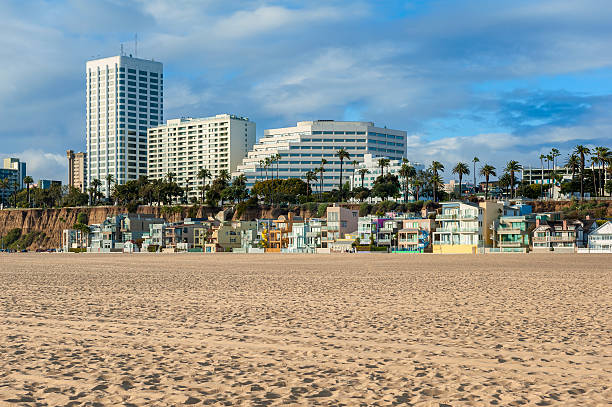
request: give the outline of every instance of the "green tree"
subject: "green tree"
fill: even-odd
[[[493,165],[486,164],[481,168],[480,173],[480,175],[484,177],[485,177],[485,200],[489,199],[488,198],[489,185],[489,181],[491,176],[496,176],[496,169]]]
[[[455,165],[455,166],[452,171],[452,173],[458,175],[459,179],[459,196],[461,199],[462,193],[462,179],[464,175],[469,175],[470,171],[466,163],[460,162]]]

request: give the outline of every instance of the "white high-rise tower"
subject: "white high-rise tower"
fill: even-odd
[[[107,175],[113,175],[114,183],[121,184],[147,174],[147,129],[152,126],[156,126],[163,121],[163,65],[159,62],[124,56],[116,56],[86,62],[86,73],[87,123],[86,129],[87,141],[87,185],[92,186],[93,179],[99,179],[102,183],[101,192],[106,196],[108,189]]]

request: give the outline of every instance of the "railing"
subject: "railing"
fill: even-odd
[[[465,228],[436,228],[435,232],[448,233],[472,233],[479,232],[480,228],[467,228],[463,227]]]
[[[508,242],[500,241],[499,244],[500,247],[520,247],[524,244],[521,242]]]
[[[535,242],[572,242],[572,243],[576,241],[576,237],[562,237],[550,236],[548,237],[534,237],[533,240]]]
[[[478,215],[474,214],[458,214],[460,215],[452,214],[441,214],[436,216],[436,220],[459,220],[474,219],[478,218]]]
[[[520,233],[525,231],[524,229],[518,228],[498,228],[496,232],[496,233],[501,234],[520,234]]]

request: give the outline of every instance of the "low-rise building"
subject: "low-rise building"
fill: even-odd
[[[495,243],[493,247],[501,252],[528,252],[532,244],[531,240],[532,232],[535,227],[536,220],[534,215],[525,215],[521,216],[503,216],[494,222],[494,239]]]
[[[423,218],[403,219],[402,228],[398,232],[397,248],[394,252],[406,253],[417,253],[432,252],[432,233],[435,229],[435,222],[433,219]]]
[[[584,247],[587,240],[588,232],[585,235],[583,222],[575,220],[543,220],[538,218],[536,221],[536,226],[532,233],[533,249],[534,252],[568,252],[573,253],[580,247]]]
[[[608,221],[591,232],[588,236],[588,241],[587,252],[598,253],[612,253],[612,222]]]
[[[479,247],[483,247],[483,215],[484,209],[476,204],[461,202],[442,202],[441,212],[436,218],[436,229],[434,233],[433,253],[476,253]]]
[[[150,234],[150,225],[155,224],[164,224],[165,220],[161,218],[157,218],[149,214],[119,214],[106,219],[100,224],[90,225],[90,231],[88,251],[93,252],[100,252],[123,251],[123,247],[125,242],[131,241],[135,242],[141,240],[144,242],[144,238]]]

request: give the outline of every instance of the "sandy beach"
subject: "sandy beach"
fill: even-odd
[[[540,405],[605,406],[612,401],[612,258],[608,255],[288,255],[204,255],[200,254],[162,255],[13,254],[0,256],[0,405],[156,405],[405,405],[428,406]]]

